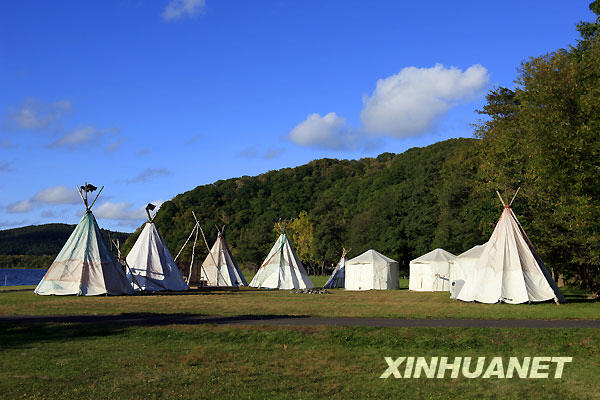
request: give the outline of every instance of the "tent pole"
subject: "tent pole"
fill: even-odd
[[[499,197],[501,202],[504,207],[506,207],[506,205],[503,199],[498,191],[496,189],[496,192],[498,196]]]
[[[95,203],[100,194],[104,187],[105,186],[102,186],[98,193],[97,194],[97,195],[92,203],[89,208],[91,209],[91,208]]]
[[[520,189],[520,185],[514,195],[509,204],[509,206],[511,206],[518,193]]]
[[[190,265],[188,277],[188,287],[191,280],[192,268],[194,259],[194,255],[195,247],[198,235],[198,223],[196,223],[195,229],[196,231],[195,238],[192,250],[192,253]]]

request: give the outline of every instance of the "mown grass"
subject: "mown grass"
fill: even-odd
[[[600,334],[595,330],[546,329],[542,330],[510,329],[441,329],[288,327],[167,326],[163,327],[120,327],[93,325],[48,324],[27,326],[5,325],[0,330],[0,398],[55,399],[90,398],[122,399],[271,398],[388,398],[467,399],[598,399],[598,377],[600,373]],[[562,379],[379,379],[387,366],[383,356],[474,356],[519,356],[572,356],[574,361],[566,366]]]
[[[179,313],[218,316],[253,315],[335,316],[340,317],[429,318],[515,319],[600,319],[600,302],[586,299],[584,294],[575,290],[564,290],[569,303],[558,306],[553,303],[543,303],[518,305],[466,303],[450,299],[448,292],[418,293],[406,291],[407,283],[405,279],[401,284],[402,290],[354,292],[341,289],[330,290],[330,294],[319,295],[311,294],[295,294],[289,291],[267,290],[257,290],[252,288],[232,289],[206,289],[185,293],[151,295],[82,297],[72,296],[37,296],[32,293],[34,287],[8,287],[0,291],[0,315],[61,315],[84,314],[90,315],[132,313]]]

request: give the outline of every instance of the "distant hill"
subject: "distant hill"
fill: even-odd
[[[4,230],[0,230],[0,266],[5,267],[48,267],[52,261],[60,251],[64,244],[75,228],[76,225],[63,224],[59,223],[51,223],[53,224],[34,225]],[[131,234],[101,229],[104,238],[118,239],[123,244]]]
[[[253,177],[247,176],[218,181],[181,194],[163,204],[155,219],[162,236],[174,256],[188,236],[194,224],[191,210],[196,213],[205,231],[210,246],[216,238],[216,225],[226,225],[225,235],[234,256],[240,264],[251,268],[261,263],[275,240],[274,223],[279,219],[298,218],[302,210],[306,212],[310,248],[302,261],[312,266],[329,265],[339,258],[343,246],[350,250],[351,257],[373,248],[397,260],[406,268],[409,260],[437,247],[458,253],[486,240],[498,217],[500,210],[494,193],[477,191],[477,139],[451,139],[421,148],[412,148],[401,154],[384,153],[375,158],[355,160],[320,159],[301,166],[272,171]],[[197,242],[195,259],[200,261],[208,254],[201,236]],[[123,246],[125,254],[139,235],[140,227]],[[191,253],[189,244],[178,261],[189,263]]]

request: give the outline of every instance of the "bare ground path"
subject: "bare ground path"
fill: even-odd
[[[116,315],[61,315],[39,316],[10,316],[0,317],[0,324],[74,323],[93,324],[106,324],[126,326],[143,326],[215,324],[220,325],[256,325],[299,326],[402,327],[417,327],[436,328],[453,327],[476,328],[532,328],[536,329],[555,328],[583,328],[600,329],[600,320],[546,320],[524,319],[409,319],[387,318],[351,318],[268,315],[234,316],[226,317],[186,314],[125,313]]]

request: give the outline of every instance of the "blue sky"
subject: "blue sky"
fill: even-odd
[[[575,23],[592,18],[587,1],[454,1],[405,2],[393,1],[228,1],[224,0],[86,1],[23,1],[0,4],[0,229],[51,222],[78,223],[82,207],[73,187],[86,181],[105,188],[93,211],[103,227],[131,232],[144,221],[142,208],[147,202],[168,200],[179,193],[218,180],[300,165],[317,158],[359,158],[426,145],[452,137],[470,137],[486,92],[497,85],[513,87],[520,61],[576,43]]]

